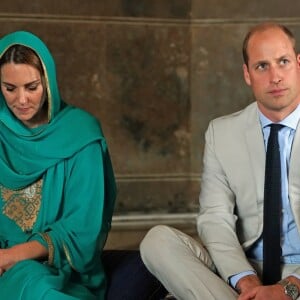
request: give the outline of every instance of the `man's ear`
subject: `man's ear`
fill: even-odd
[[[298,67],[300,67],[300,54],[297,54],[296,58],[297,60]]]
[[[243,69],[244,79],[247,84],[247,85],[251,86],[251,82],[250,77],[248,70],[248,66],[245,64],[243,64]]]

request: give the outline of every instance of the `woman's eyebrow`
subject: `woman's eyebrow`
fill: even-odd
[[[15,87],[16,86],[12,84],[4,81],[1,81],[1,85],[2,83],[3,85],[11,87]]]
[[[31,82],[27,83],[24,85],[25,87],[29,86],[33,84],[38,84],[42,81],[40,79],[36,79],[38,80],[35,80]]]
[[[38,79],[27,83],[24,85],[25,87],[29,86],[33,84],[40,83],[41,81],[42,80]],[[16,87],[14,84],[8,82],[2,81],[1,83],[7,86]]]

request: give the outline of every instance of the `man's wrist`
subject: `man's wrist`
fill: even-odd
[[[285,278],[285,279],[294,284],[298,287],[298,288],[300,292],[300,280],[299,278],[292,275]]]
[[[250,274],[252,275],[248,275],[242,278],[238,281],[236,286],[236,290],[239,294],[254,287],[262,285],[260,280],[256,274]]]
[[[290,299],[294,300],[298,299],[299,293],[300,288],[299,290],[300,283],[299,279],[293,276],[290,276],[286,278],[279,281],[278,284],[282,286],[284,294],[290,298]]]
[[[229,277],[228,282],[231,286],[232,288],[236,289],[237,284],[240,279],[248,275],[256,275],[256,272],[253,270],[246,270],[248,271],[244,271],[236,274]]]

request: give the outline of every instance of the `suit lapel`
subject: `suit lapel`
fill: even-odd
[[[263,134],[260,123],[258,113],[257,106],[255,105],[255,109],[250,110],[248,117],[247,123],[247,127],[245,131],[247,146],[249,153],[250,161],[252,169],[252,173],[256,184],[256,191],[257,195],[258,203],[258,207],[262,207],[259,204],[262,204],[264,195],[264,189],[265,167],[265,150]]]
[[[288,177],[289,177],[289,197],[291,206],[298,229],[300,228],[300,131],[299,124],[298,124],[295,135],[291,151],[290,166]]]

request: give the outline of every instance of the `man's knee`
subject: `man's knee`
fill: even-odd
[[[170,249],[168,245],[168,240],[167,236],[170,235],[170,230],[168,226],[164,225],[157,225],[149,230],[147,234],[145,236],[140,245],[140,250],[142,259],[146,265],[148,261],[157,260],[158,257],[162,257],[165,253],[169,254]]]

